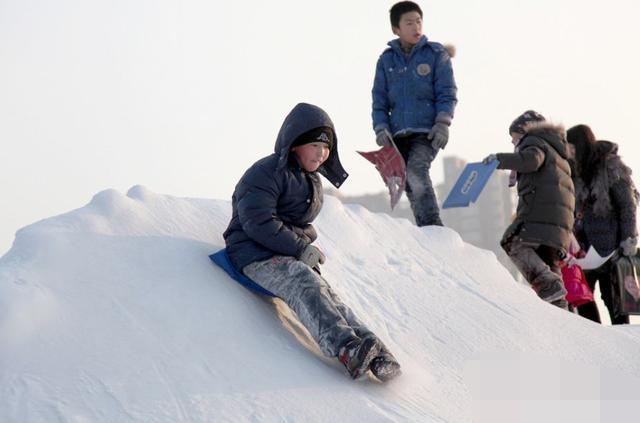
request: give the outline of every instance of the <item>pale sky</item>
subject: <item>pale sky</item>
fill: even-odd
[[[376,149],[370,118],[371,88],[376,60],[392,36],[387,13],[394,1],[351,0],[240,2],[149,0],[0,0],[0,256],[9,249],[17,229],[41,219],[83,206],[95,193],[111,187],[123,192],[139,183],[156,192],[179,196],[230,199],[236,181],[254,161],[271,153],[282,119],[298,101],[312,102],[325,109],[336,123],[341,160],[351,176],[341,190],[347,195],[384,190],[376,171],[354,151]],[[635,142],[640,130],[637,101],[640,97],[640,60],[635,52],[640,35],[636,20],[640,13],[637,0],[557,0],[519,1],[509,0],[455,1],[419,1],[424,11],[424,33],[432,40],[456,45],[458,54],[452,61],[460,95],[449,144],[434,164],[432,175],[436,182],[442,180],[441,156],[456,155],[473,162],[495,151],[509,151],[508,123],[529,107],[566,126],[589,123],[599,138],[618,142],[623,159],[634,169],[636,182],[640,182],[640,149]]]

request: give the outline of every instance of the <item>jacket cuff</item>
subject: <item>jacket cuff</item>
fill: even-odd
[[[450,126],[452,122],[452,116],[449,114],[445,112],[439,112],[436,117],[435,120],[436,123],[441,123]]]
[[[381,124],[376,125],[374,128],[374,132],[377,134],[381,131],[386,129],[386,130],[390,132],[390,129],[388,124],[381,123]]]
[[[508,169],[510,168],[506,167],[506,162],[508,158],[511,153],[497,153],[496,156],[497,161],[498,159],[498,164],[497,168],[500,169]]]

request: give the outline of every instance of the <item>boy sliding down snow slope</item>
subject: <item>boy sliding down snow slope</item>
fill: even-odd
[[[400,366],[382,343],[338,297],[326,280],[320,276],[319,265],[326,261],[324,254],[312,244],[318,235],[311,223],[319,214],[323,201],[322,185],[318,174],[325,176],[334,186],[339,187],[348,176],[340,162],[337,149],[337,139],[332,121],[323,110],[313,105],[300,103],[285,118],[277,138],[274,153],[258,161],[248,169],[237,184],[232,199],[232,219],[224,235],[228,255],[233,265],[256,283],[280,298],[294,311],[326,356],[338,358],[345,366],[353,379],[359,378],[370,369],[379,380],[387,380],[400,373]]]

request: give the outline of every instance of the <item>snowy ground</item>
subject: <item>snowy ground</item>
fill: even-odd
[[[323,272],[339,294],[390,347],[403,365],[404,375],[386,386],[372,379],[352,382],[336,360],[324,359],[284,305],[255,295],[233,282],[206,257],[223,246],[222,233],[230,217],[229,201],[179,198],[157,194],[136,185],[126,195],[110,190],[99,193],[85,207],[36,223],[19,231],[12,248],[0,261],[0,421],[4,423],[97,422],[327,421],[503,422],[595,422],[630,421],[640,405],[640,327],[602,327],[539,301],[529,288],[514,281],[491,253],[463,243],[456,233],[446,228],[422,228],[327,197],[321,217],[317,220],[318,244],[329,256]]]

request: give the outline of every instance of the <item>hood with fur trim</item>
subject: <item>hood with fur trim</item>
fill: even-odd
[[[538,137],[544,139],[548,144],[554,148],[563,159],[568,159],[568,144],[566,140],[566,132],[564,126],[546,121],[541,122],[532,122],[524,126],[525,134],[522,138],[521,142],[529,135]]]

